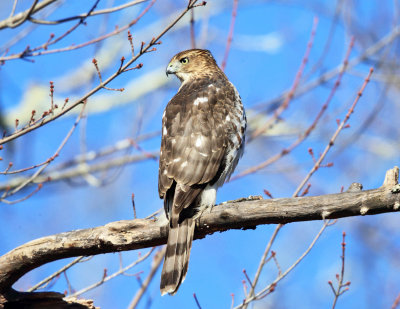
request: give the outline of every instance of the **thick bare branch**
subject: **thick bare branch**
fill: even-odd
[[[350,216],[369,215],[398,211],[400,207],[400,196],[396,177],[397,173],[390,170],[387,175],[391,174],[393,179],[389,183],[395,185],[385,186],[377,189],[364,191],[350,190],[344,193],[324,195],[311,197],[285,198],[266,200],[258,198],[243,199],[223,203],[213,208],[212,212],[206,212],[197,220],[195,239],[203,238],[207,235],[231,229],[253,229],[262,224],[272,224],[346,217]],[[45,237],[27,243],[11,251],[0,258],[0,294],[6,295],[11,291],[11,287],[18,279],[31,270],[52,261],[64,258],[85,255],[92,255],[157,246],[165,243],[167,238],[167,231],[164,220],[154,220],[136,219],[113,222],[99,227],[68,232]],[[399,167],[395,167],[396,172]]]
[[[64,294],[53,292],[37,292],[35,293],[20,293],[16,294],[12,300],[9,299],[7,300],[0,295],[0,309],[7,308],[46,308],[69,309],[101,309],[95,306],[94,305],[92,300],[72,298],[65,298]]]

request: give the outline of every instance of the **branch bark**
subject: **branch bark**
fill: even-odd
[[[353,185],[344,193],[323,195],[310,197],[284,198],[265,200],[260,197],[253,197],[223,203],[214,207],[211,212],[204,212],[196,223],[195,239],[201,239],[207,235],[232,229],[253,229],[262,224],[283,224],[293,222],[342,218],[351,216],[370,215],[400,211],[400,186],[398,182],[399,168],[395,167],[387,172],[383,186],[377,189],[362,191],[360,185]],[[0,258],[0,305],[2,296],[6,299],[14,298],[17,292],[12,289],[12,285],[21,277],[31,270],[52,261],[75,256],[90,255],[130,250],[156,246],[166,243],[167,237],[166,221],[157,219],[149,220],[141,219],[112,222],[103,226],[87,229],[77,230],[49,236],[34,240],[12,250]]]

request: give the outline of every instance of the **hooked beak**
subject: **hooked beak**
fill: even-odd
[[[169,74],[174,74],[174,72],[168,68],[167,67],[166,72],[167,78]]]
[[[167,78],[169,74],[175,74],[176,72],[176,65],[172,64],[174,63],[169,63],[169,65],[167,67],[166,72]]]

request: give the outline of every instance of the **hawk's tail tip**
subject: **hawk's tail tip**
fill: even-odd
[[[161,296],[163,296],[167,294],[171,295],[171,296],[175,295],[178,289],[179,288],[171,287],[173,286],[169,286],[162,288],[160,286]]]
[[[176,227],[171,227],[169,231],[168,239],[163,268],[161,274],[160,290],[162,295],[168,293],[171,295],[175,295],[181,284],[185,279],[187,272],[194,231],[195,223],[191,218],[184,221]]]

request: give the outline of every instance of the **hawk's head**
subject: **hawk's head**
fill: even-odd
[[[189,50],[183,51],[174,56],[169,63],[166,70],[166,74],[174,74],[183,82],[195,76],[203,74],[210,74],[214,72],[219,69],[210,51],[206,50],[198,49],[193,49]]]

